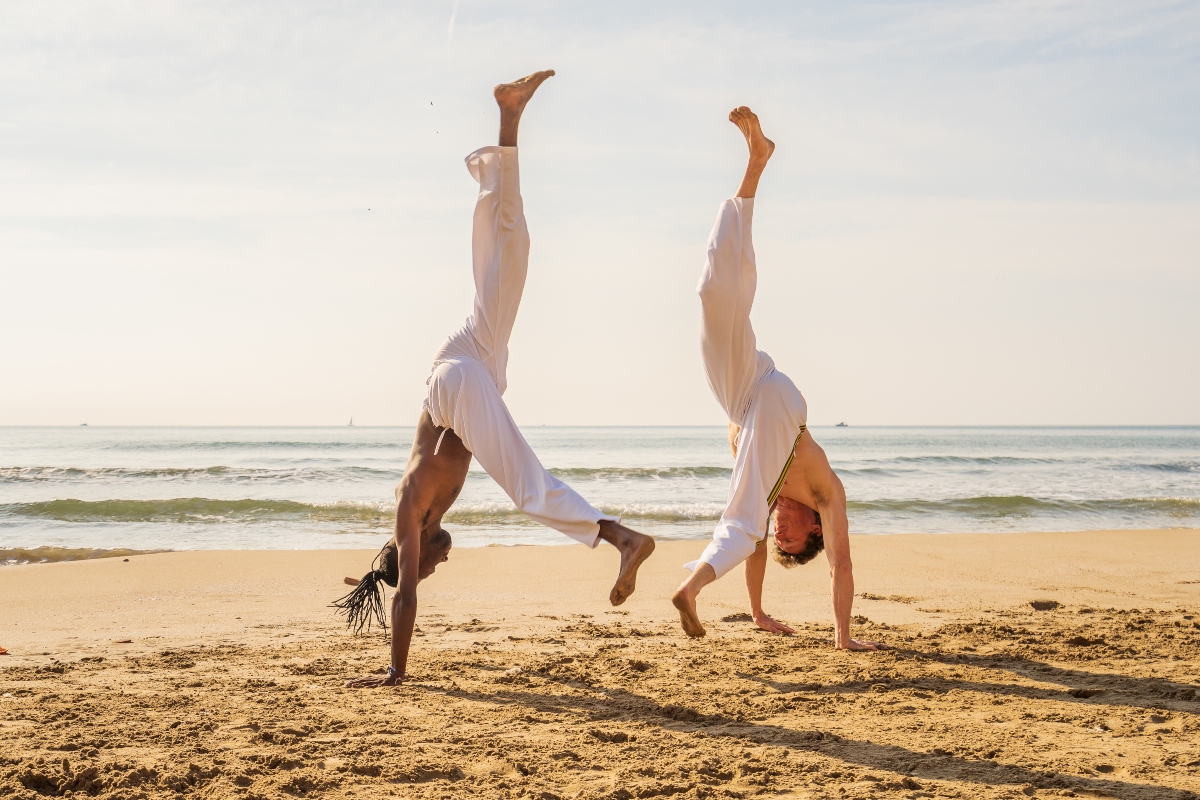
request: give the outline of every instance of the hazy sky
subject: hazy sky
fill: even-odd
[[[531,270],[512,345],[507,401],[520,424],[722,424],[701,370],[696,285],[718,203],[735,190],[746,155],[727,111],[742,103],[758,111],[777,146],[755,210],[760,289],[753,318],[760,344],[805,392],[813,424],[1200,424],[1200,2],[561,3],[539,2],[32,2],[0,4],[0,424],[345,424],[410,424],[417,418],[433,351],[471,310],[470,219],[476,189],[461,158],[496,137],[491,85],[546,67],[559,71],[532,102],[521,129],[523,190],[532,239]]]

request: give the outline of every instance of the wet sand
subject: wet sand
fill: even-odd
[[[458,550],[423,587],[408,684],[392,690],[356,691],[341,688],[346,678],[381,670],[388,660],[383,636],[350,637],[325,605],[345,590],[341,578],[365,572],[372,552],[192,552],[0,568],[0,706],[0,797],[424,797],[433,798],[1043,797],[1196,798],[1200,789],[1200,530],[1034,534],[853,537],[857,589],[854,634],[894,645],[884,654],[833,651],[827,579],[822,561],[791,571],[769,564],[765,608],[799,629],[787,639],[757,631],[748,619],[740,570],[709,588],[700,600],[708,638],[684,638],[667,598],[703,542],[664,542],[642,571],[637,594],[618,610],[605,601],[618,561],[612,548],[532,547]]]

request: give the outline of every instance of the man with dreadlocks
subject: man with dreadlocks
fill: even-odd
[[[529,240],[519,186],[517,135],[522,111],[538,87],[555,72],[546,70],[493,89],[500,111],[499,146],[482,148],[466,158],[467,168],[481,186],[474,215],[472,246],[476,294],[472,316],[440,347],[427,383],[429,388],[406,471],[396,491],[398,502],[394,536],[377,558],[373,568],[350,593],[335,603],[358,632],[374,620],[385,626],[379,582],[398,587],[391,602],[391,662],[386,676],[363,678],[346,683],[351,688],[394,686],[404,679],[417,608],[417,585],[447,559],[452,540],[440,523],[460,492],[473,456],[525,514],[594,549],[602,539],[617,547],[621,555],[619,574],[609,596],[612,605],[620,605],[634,592],[638,568],[655,549],[652,538],[622,526],[618,519],[599,512],[568,486],[548,473],[522,436],[503,401],[509,341],[528,270]]]
[[[766,615],[760,600],[766,563],[766,528],[773,513],[775,558],[787,567],[805,564],[825,549],[831,573],[836,647],[854,650],[877,650],[883,645],[851,639],[849,629],[854,586],[850,555],[845,491],[823,452],[806,431],[806,402],[798,389],[765,352],[758,351],[749,316],[756,289],[757,275],[751,232],[754,199],[760,178],[775,147],[764,135],[756,114],[741,106],[728,115],[746,138],[750,159],[735,198],[724,201],[709,240],[708,257],[698,290],[702,305],[702,351],[708,383],[730,420],[730,443],[736,457],[727,504],[710,543],[698,560],[688,565],[693,571],[672,596],[685,632],[694,638],[706,635],[695,605],[701,589],[743,562],[753,617],[759,628],[789,635],[792,629]]]

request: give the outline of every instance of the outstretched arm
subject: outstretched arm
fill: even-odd
[[[824,549],[829,566],[831,579],[831,594],[835,626],[835,646],[840,649],[861,650],[884,649],[882,644],[871,642],[861,642],[850,637],[850,620],[854,594],[854,580],[848,533],[847,507],[845,490],[840,480],[829,464],[826,454],[810,435],[804,435],[796,445],[796,460],[792,469],[810,496],[805,501],[820,514]]]
[[[417,607],[417,585],[419,581],[421,520],[418,505],[414,500],[414,487],[411,483],[401,488],[396,517],[395,536],[398,548],[399,581],[391,603],[391,629],[390,666],[392,670],[385,677],[370,677],[349,681],[346,685],[350,688],[371,688],[397,685],[405,679],[407,661],[416,619]]]
[[[407,661],[417,614],[417,589],[421,552],[419,515],[411,503],[406,504],[402,499],[397,511],[396,537],[398,548],[399,582],[391,604],[392,629],[391,634],[391,666],[397,673],[396,682],[402,681],[406,674]]]
[[[835,625],[835,645],[838,649],[861,650],[873,650],[884,649],[883,644],[852,639],[850,635],[850,620],[854,594],[854,579],[849,543],[845,492],[840,480],[829,468],[830,481],[827,488],[818,499],[818,510],[821,515],[822,531],[831,578],[831,592]]]
[[[765,613],[762,608],[762,589],[767,559],[768,543],[765,537],[758,545],[754,553],[745,562],[745,576],[753,620],[757,626],[770,632],[786,634],[791,634],[795,631],[788,626],[775,620]]]
[[[835,626],[835,646],[840,649],[851,649],[850,619],[854,593],[853,568],[849,549],[848,524],[844,493],[840,481],[831,482],[828,492],[820,499],[825,501],[817,508],[821,516],[822,530],[831,579],[831,593]]]

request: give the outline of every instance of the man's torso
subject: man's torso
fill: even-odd
[[[397,490],[398,500],[400,492],[415,491],[419,494],[419,503],[422,508],[422,527],[440,526],[441,519],[452,506],[461,491],[470,466],[472,455],[453,431],[435,427],[428,410],[424,410],[417,428],[417,433],[404,478]]]
[[[794,447],[795,456],[778,495],[803,504],[818,511],[832,495],[832,485],[836,478],[822,448],[813,440],[810,432],[806,431]]]

